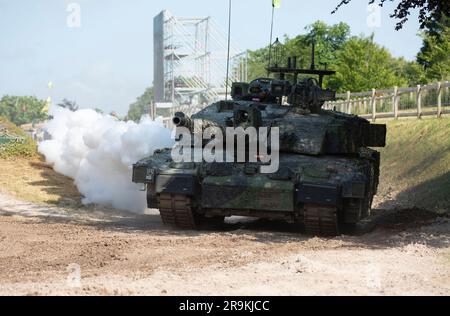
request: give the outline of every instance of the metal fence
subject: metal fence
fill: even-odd
[[[445,114],[450,114],[450,94],[449,92],[450,82],[446,81],[437,83],[414,87],[402,88],[394,87],[390,89],[376,90],[355,93],[349,92],[342,94],[338,94],[336,101],[327,102],[324,106],[325,109],[333,109],[350,114],[355,114],[373,121],[379,118],[391,118],[410,117],[435,116],[440,117]]]

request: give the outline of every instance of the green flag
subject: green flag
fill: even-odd
[[[272,3],[273,7],[277,9],[280,8],[281,4],[281,0],[272,0]]]

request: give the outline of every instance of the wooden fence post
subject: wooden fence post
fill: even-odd
[[[438,82],[437,85],[437,116],[438,118],[441,117],[442,111],[442,82]]]
[[[350,114],[351,109],[350,98],[350,93],[351,95],[350,91],[347,91],[346,106],[346,113]]]
[[[394,93],[392,103],[393,101],[394,118],[397,119],[398,117],[398,88],[396,85],[394,88]]]
[[[422,92],[421,85],[417,85],[416,99],[417,107],[417,118],[420,119],[421,119],[422,114],[421,103],[422,100],[421,96]]]
[[[374,89],[372,89],[371,103],[372,113],[372,121],[375,122],[376,118],[376,90]]]

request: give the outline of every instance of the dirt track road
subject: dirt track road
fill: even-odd
[[[269,295],[337,294],[414,295],[419,294],[450,295],[450,223],[448,218],[429,218],[418,220],[408,215],[391,211],[380,215],[377,228],[360,236],[343,236],[332,238],[311,238],[298,232],[296,227],[280,223],[269,224],[263,221],[243,222],[237,219],[220,231],[177,231],[163,227],[157,212],[151,211],[145,215],[136,215],[98,207],[67,209],[19,201],[0,194],[0,294],[28,295],[67,294],[94,295],[98,294],[203,295]]]

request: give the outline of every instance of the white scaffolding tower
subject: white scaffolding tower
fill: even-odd
[[[155,73],[154,77],[155,95],[155,102],[169,104],[173,107],[183,106],[190,107],[201,107],[224,98],[226,85],[227,43],[227,35],[211,17],[174,17],[167,11],[163,11],[154,18],[154,53]],[[230,74],[228,84],[228,91],[230,91],[231,82],[247,81],[247,53],[237,48],[232,44],[230,48]]]

